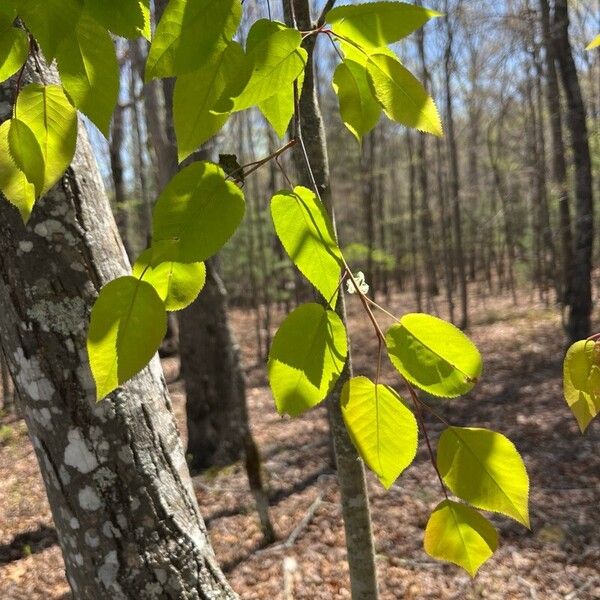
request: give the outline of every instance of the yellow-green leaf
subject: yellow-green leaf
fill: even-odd
[[[10,119],[10,127],[8,137],[10,153],[15,163],[34,187],[38,197],[43,192],[45,171],[44,158],[40,146],[35,136],[29,127],[17,118]]]
[[[153,251],[151,247],[140,255],[133,266],[133,276],[149,283],[153,286],[164,303],[167,311],[176,311],[184,309],[194,301],[206,283],[206,269],[204,263],[177,263],[170,261],[162,262],[152,267],[153,257]]]
[[[155,354],[166,332],[167,316],[163,302],[152,285],[128,275],[115,280],[103,287],[92,310],[87,342],[87,347],[91,370],[96,384],[98,401],[105,397],[144,368]]]
[[[364,4],[340,6],[331,10],[327,15],[326,21],[332,26],[333,32],[351,40],[362,46],[374,48],[380,48],[396,42],[420,28],[431,18],[441,16],[439,12],[418,6],[399,2],[369,2]]]
[[[370,469],[374,471],[385,488],[389,489],[400,475],[413,461],[417,451],[418,429],[415,417],[394,390],[384,385],[377,385],[365,377],[356,377],[349,380],[344,384],[341,402],[343,418],[351,438],[361,457]]]
[[[334,238],[332,225],[325,208],[313,192],[305,187],[297,186],[293,192],[281,191],[271,199],[271,213],[276,233],[288,255],[298,268],[332,306],[335,306],[343,261],[341,252]]]
[[[283,139],[285,135],[295,111],[294,84],[286,85],[276,94],[258,103],[258,108],[276,132],[279,138]],[[303,69],[297,81],[297,87],[300,94],[302,89],[305,74]]]
[[[437,462],[440,473],[445,483],[455,495],[478,508],[506,515],[529,527],[528,497],[529,493],[529,480],[526,468],[520,455],[511,441],[501,434],[488,429],[449,427],[440,436],[437,452]]]
[[[491,557],[498,547],[498,535],[496,529],[479,513],[466,505],[448,500],[444,500],[434,510],[426,526],[424,542],[425,551],[435,559],[451,562],[465,569],[471,577],[475,576],[480,567]]]
[[[297,416],[323,401],[332,390],[344,367],[347,355],[347,334],[343,323],[336,313],[313,302],[301,306],[292,312],[284,321],[275,335],[269,355],[268,370],[270,384],[278,412],[282,414]]]
[[[146,39],[150,39],[149,0],[85,0],[86,8],[97,21],[116,35],[123,37],[132,39],[143,35]]]
[[[482,360],[479,351],[466,335],[453,325],[439,318],[420,313],[404,315],[400,320],[399,324],[393,325],[386,334],[386,343],[390,360],[399,372],[410,382],[430,394],[441,397],[453,398],[468,393],[475,385],[482,372]]]
[[[441,121],[435,103],[421,84],[397,59],[387,54],[377,54],[370,55],[367,65],[369,80],[374,94],[388,117],[397,122],[412,128],[438,136],[443,134]]]
[[[265,20],[259,20],[253,26],[248,36],[247,47],[247,55],[253,66],[252,74],[247,85],[235,102],[235,111],[241,111],[261,103],[274,95],[274,91],[282,90],[292,85],[294,81],[300,77],[306,65],[307,53],[301,46],[302,38],[300,32]]]
[[[82,12],[83,4],[80,0],[18,0],[18,13],[41,47],[48,62],[52,61],[56,56],[57,49],[63,39],[71,34],[75,28]]]
[[[75,107],[88,116],[106,137],[108,137],[110,122],[118,99],[120,74],[114,44],[107,30],[84,10],[73,31],[62,40],[57,49],[57,57],[58,67],[64,88]]]
[[[221,129],[228,119],[233,106],[233,99],[242,92],[250,76],[250,65],[240,44],[233,40],[224,51],[211,56],[201,68],[191,73],[178,77],[175,85],[173,105],[173,116],[178,148],[179,161],[182,161],[195,151]]]
[[[153,245],[158,262],[170,261],[184,263],[202,262],[217,252],[233,234],[242,220],[245,210],[244,194],[233,182],[226,180],[226,175],[219,166],[208,162],[196,162],[184,168],[170,181],[161,194],[155,206],[153,217]]]
[[[563,369],[563,389],[565,399],[576,419],[583,434],[591,421],[600,413],[600,344],[589,341],[583,340],[577,342],[570,347],[565,357]]]
[[[591,50],[600,47],[600,34],[598,34],[588,45],[585,50]]]
[[[4,81],[16,73],[23,65],[29,53],[29,42],[27,34],[23,31],[14,27],[10,27],[6,30],[0,30],[0,82]]]
[[[338,65],[333,77],[333,86],[339,100],[340,112],[344,124],[360,143],[362,137],[375,127],[381,115],[381,107],[374,97],[368,81],[366,68],[360,64],[351,60],[346,60]]]
[[[0,125],[0,190],[9,202],[17,208],[25,224],[29,220],[36,198],[35,189],[34,185],[29,182],[24,174],[17,166],[11,156],[8,137],[9,137],[10,121],[6,121]]]
[[[199,69],[212,55],[223,51],[235,34],[241,19],[242,7],[239,0],[170,0],[157,26],[146,64],[146,79],[177,76]]]
[[[33,133],[39,144],[44,161],[44,182],[42,194],[47,192],[62,176],[72,160],[75,150],[77,134],[77,113],[66,97],[61,86],[57,85],[44,85],[33,83],[23,88],[18,95],[15,110],[15,116],[25,124]]]

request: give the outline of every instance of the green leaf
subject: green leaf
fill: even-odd
[[[252,27],[249,33],[247,43],[247,54],[253,65],[253,70],[248,83],[241,95],[235,101],[235,111],[241,111],[261,103],[274,95],[274,91],[289,88],[303,73],[307,59],[307,53],[301,46],[302,38],[300,32],[266,20],[259,20]]]
[[[570,347],[565,357],[563,369],[563,388],[565,400],[571,409],[583,434],[591,421],[600,413],[600,344],[589,341],[583,340],[577,342]]]
[[[10,153],[15,163],[25,176],[30,183],[34,185],[37,197],[40,196],[44,188],[44,179],[45,171],[44,158],[39,144],[35,136],[29,127],[17,118],[10,119],[10,126],[8,138]]]
[[[240,0],[170,0],[155,31],[146,66],[146,79],[177,76],[199,69],[213,54],[222,52],[234,36],[241,20],[242,8]]]
[[[600,47],[600,34],[598,34],[588,45],[585,50],[591,50]]]
[[[195,151],[221,129],[226,122],[233,107],[233,99],[242,92],[249,78],[251,67],[240,44],[231,41],[225,50],[210,57],[200,70],[178,77],[175,85],[173,110],[174,124],[177,140],[179,161],[182,161]],[[214,112],[218,105],[228,109],[224,112]]]
[[[29,220],[36,198],[34,185],[29,182],[24,174],[17,166],[11,156],[9,145],[9,139],[10,121],[6,121],[0,125],[0,189],[8,201],[18,209],[25,224]]]
[[[63,85],[74,106],[89,117],[107,138],[108,137],[110,122],[118,99],[120,74],[114,44],[107,30],[96,22],[85,10],[73,31],[63,39],[57,50],[58,67]]]
[[[33,133],[39,144],[44,161],[44,182],[42,194],[47,192],[62,176],[72,160],[75,150],[78,124],[77,113],[66,97],[61,86],[32,83],[23,88],[18,95],[15,110],[15,117],[22,121]]]
[[[115,34],[122,37],[132,39],[136,38],[142,35],[148,39],[150,38],[149,0],[85,0],[86,8],[96,21]]]
[[[32,33],[42,49],[46,59],[49,63],[55,58],[58,47],[64,38],[72,34],[80,17],[83,5],[80,0],[18,0],[18,15],[23,19],[27,27]]]
[[[374,94],[389,118],[397,122],[420,131],[433,134],[439,137],[443,135],[442,125],[434,102],[422,85],[397,59],[386,54],[375,54],[370,56],[367,65],[369,80]]]
[[[186,167],[177,174],[164,189],[155,206],[153,221],[153,245],[158,257],[158,262],[171,261],[184,263],[202,262],[217,252],[233,234],[241,222],[245,211],[245,204],[243,192],[232,181],[227,181],[223,170],[217,165],[207,162],[197,162]]]
[[[283,87],[280,92],[258,103],[258,108],[273,128],[279,137],[283,140],[295,111],[294,85],[293,84]],[[297,80],[297,86],[300,95],[303,86],[305,73],[303,70]]]
[[[87,347],[91,370],[96,384],[98,401],[105,397],[144,368],[156,352],[166,332],[167,317],[164,305],[154,288],[148,283],[127,275],[115,280],[103,287],[92,309],[87,342]]]
[[[206,269],[204,263],[177,263],[170,261],[160,263],[152,267],[153,252],[152,247],[143,252],[136,261],[133,267],[133,276],[149,283],[153,286],[164,303],[167,311],[176,311],[184,309],[194,301],[206,283]]]
[[[473,509],[463,504],[444,499],[434,510],[426,526],[424,542],[425,551],[433,558],[453,563],[465,569],[471,577],[475,576],[480,567],[491,557],[498,547],[498,535],[496,530],[487,519]]]
[[[448,427],[440,437],[437,452],[437,462],[440,473],[445,483],[455,495],[478,508],[507,515],[528,527],[530,526],[528,508],[529,480],[526,468],[520,455],[510,440],[501,434],[487,429]]]
[[[341,404],[344,421],[354,444],[365,463],[374,471],[385,488],[389,489],[400,475],[412,462],[416,455],[418,439],[418,429],[415,417],[394,390],[384,385],[377,385],[365,377],[356,377],[347,381],[343,387]]]
[[[468,393],[474,386],[482,372],[482,360],[479,351],[466,335],[453,325],[436,317],[419,313],[403,315],[398,324],[391,326],[386,335],[387,350],[391,361],[396,368],[409,382],[430,394],[442,397],[453,398]]]
[[[10,27],[6,30],[0,29],[0,82],[4,81],[16,73],[24,64],[29,52],[29,42],[27,34],[23,31],[14,27]]]
[[[369,84],[365,67],[351,60],[346,60],[338,65],[333,77],[333,86],[339,100],[340,112],[344,124],[356,138],[360,142],[363,137],[376,126],[381,114],[381,107],[374,97]]]
[[[400,40],[423,26],[431,18],[441,16],[438,12],[417,6],[398,2],[370,2],[365,4],[341,6],[331,10],[327,15],[326,22],[332,26],[333,32],[349,39],[362,46],[376,48],[384,47]]]
[[[275,335],[270,351],[268,366],[269,379],[278,412],[295,417],[323,401],[332,390],[344,367],[347,355],[347,334],[343,323],[336,313],[314,303],[309,303],[301,306],[288,315]]]
[[[297,186],[293,192],[281,191],[271,199],[271,213],[277,235],[290,258],[298,268],[332,306],[335,306],[343,262],[341,252],[334,238],[332,225],[325,208],[313,192],[301,186]]]

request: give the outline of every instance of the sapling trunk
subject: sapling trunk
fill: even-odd
[[[334,443],[344,522],[350,574],[352,600],[374,600],[378,598],[377,579],[369,503],[364,468],[350,439],[343,420],[340,403],[341,386],[352,376],[351,356],[349,352],[347,364],[333,391],[327,399],[331,433]],[[335,229],[335,214],[331,194],[325,132],[318,102],[312,61],[315,41],[314,35],[304,40],[304,46],[308,53],[304,84],[299,101],[299,130],[310,164],[310,174],[301,148],[297,149],[295,158],[302,184],[312,188],[316,182],[317,191],[329,212]],[[302,31],[313,28],[308,0],[288,0],[283,2],[288,24],[292,25],[295,15],[296,24]],[[342,320],[346,321],[344,295],[340,293],[337,310]]]

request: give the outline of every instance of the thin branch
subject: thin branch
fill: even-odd
[[[317,21],[317,28],[319,28],[323,26],[326,20],[327,15],[329,11],[333,8],[336,2],[336,0],[327,0],[327,1]]]

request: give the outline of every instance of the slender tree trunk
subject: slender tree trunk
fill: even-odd
[[[503,216],[504,232],[508,266],[508,283],[512,296],[513,303],[517,304],[516,288],[514,275],[515,249],[513,238],[513,218],[512,211],[507,198],[508,193],[504,184],[498,163],[498,157],[495,156],[493,151],[491,127],[488,133],[488,152],[493,173],[493,178],[495,190],[500,198]],[[502,133],[504,110],[500,115],[500,120],[498,124],[498,131],[497,146],[500,151],[503,147]],[[503,279],[503,274],[501,274],[499,279]]]
[[[444,278],[447,302],[450,321],[454,324],[455,318],[455,310],[453,292],[453,279],[452,275],[453,271],[451,243],[451,224],[448,215],[446,195],[446,187],[444,177],[442,155],[441,141],[438,137],[435,142],[436,154],[437,191],[440,215],[440,228],[442,245],[444,272]]]
[[[432,244],[433,222],[429,198],[429,172],[427,138],[425,134],[418,132],[417,137],[417,150],[420,197],[419,219],[420,229],[419,233],[421,253],[423,258],[426,282],[426,292],[428,307],[431,311],[432,298],[439,294],[436,267]],[[417,42],[421,66],[422,79],[425,86],[429,88],[429,73],[427,67],[425,51],[425,34],[422,28],[417,31]]]
[[[374,253],[376,244],[374,199],[375,201],[375,179],[374,174],[375,152],[375,134],[373,130],[363,139],[360,163],[361,177],[362,203],[365,227],[365,235],[367,243],[367,250],[366,279],[370,285],[369,295],[373,297],[374,291],[376,287],[374,261]]]
[[[130,261],[134,258],[129,241],[129,218],[127,202],[127,193],[124,178],[124,167],[122,154],[124,142],[124,135],[125,131],[124,122],[124,108],[118,104],[115,110],[113,119],[109,149],[111,168],[112,174],[117,225],[125,248]]]
[[[568,314],[567,333],[571,342],[583,339],[590,335],[591,327],[590,321],[592,306],[591,279],[594,219],[591,162],[585,108],[580,88],[578,75],[572,52],[569,36],[569,18],[567,0],[555,0],[554,24],[553,33],[556,55],[563,87],[567,101],[567,124],[570,132],[571,144],[575,169],[575,193],[576,201],[575,242],[571,282],[572,296]]]
[[[409,170],[409,199],[411,252],[413,280],[416,308],[418,312],[422,312],[422,292],[421,275],[419,265],[418,240],[417,227],[417,208],[416,185],[416,171],[414,159],[413,143],[411,133],[406,131],[406,142],[408,154]]]
[[[13,207],[0,197],[0,337],[43,477],[74,598],[78,600],[139,599],[144,593],[166,599],[232,599],[236,597],[219,571],[192,488],[164,379],[156,356],[148,367],[107,399],[97,404],[86,354],[86,333],[90,310],[101,286],[128,271],[129,267],[83,125],[72,166],[57,185],[38,203],[29,224],[25,227]],[[10,108],[12,85],[0,85],[0,106]],[[44,80],[53,80],[53,74],[45,71]]]
[[[460,180],[458,158],[458,151],[454,126],[454,111],[451,84],[451,67],[453,59],[453,32],[449,17],[448,6],[448,0],[445,0],[445,16],[447,39],[444,60],[444,75],[447,123],[446,127],[447,131],[449,167],[449,182],[450,200],[452,208],[455,250],[455,261],[458,271],[459,288],[461,304],[461,314],[459,326],[462,330],[468,327],[468,300],[467,291],[466,268],[463,247],[460,196]]]
[[[352,600],[375,600],[378,596],[374,549],[369,503],[364,468],[350,439],[341,414],[340,395],[342,386],[352,375],[351,357],[349,352],[347,365],[334,390],[327,400],[331,429],[334,440],[339,485],[341,494],[351,585]],[[311,36],[304,39],[304,46],[309,54],[304,83],[299,102],[299,119],[300,131],[312,169],[312,177],[300,155],[296,153],[298,168],[303,183],[312,187],[314,182],[329,212],[335,229],[335,215],[331,194],[327,153],[324,126],[317,98],[313,66],[315,37]],[[313,28],[308,0],[283,0],[287,24],[296,24],[302,31]],[[344,294],[340,293],[337,310],[342,320],[346,321]]]
[[[558,195],[561,259],[560,301],[563,306],[570,305],[572,296],[571,287],[571,277],[573,261],[573,240],[565,154],[565,147],[563,138],[562,119],[559,82],[556,67],[556,50],[552,37],[550,17],[550,9],[548,0],[539,0],[541,12],[542,30],[545,52],[546,84],[545,88],[546,98],[549,114],[552,145],[552,175],[555,191]]]

